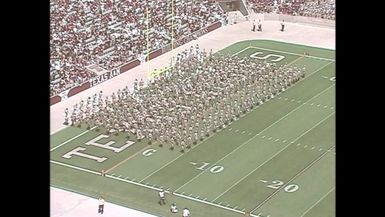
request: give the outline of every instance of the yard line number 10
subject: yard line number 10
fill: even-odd
[[[207,162],[202,162],[202,165],[198,167],[196,167],[196,169],[201,170],[205,170],[209,168],[209,171],[214,174],[222,172],[224,169],[224,167],[220,165],[215,165],[211,167],[211,168],[208,166],[211,164]],[[190,164],[195,165],[199,164],[195,162],[190,162]]]

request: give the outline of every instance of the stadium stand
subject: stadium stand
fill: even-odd
[[[335,20],[335,0],[247,0],[249,7],[256,13],[273,13],[289,15],[296,16],[303,16],[321,18],[326,19]]]
[[[51,81],[50,88],[52,96],[88,81],[98,74],[86,69],[87,66],[95,64],[106,70],[110,70],[136,59],[143,58],[147,53],[147,45],[149,44],[149,52],[162,47],[170,43],[172,37],[177,40],[195,31],[207,26],[224,18],[223,13],[214,0],[206,0],[202,1],[194,0],[151,0],[147,1],[129,0],[55,0],[50,3],[51,20],[50,25],[50,48],[51,52],[50,65],[51,69],[50,74]],[[174,11],[174,20],[172,20],[172,11]],[[170,31],[174,31],[173,37]],[[147,18],[151,20],[147,23]]]

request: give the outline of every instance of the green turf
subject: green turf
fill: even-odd
[[[277,64],[289,64],[306,68],[306,78],[272,99],[251,111],[215,134],[194,146],[188,152],[183,154],[177,149],[170,151],[167,146],[159,148],[158,144],[147,145],[147,141],[139,142],[131,138],[134,144],[123,151],[118,153],[102,148],[84,144],[92,139],[104,133],[103,129],[98,132],[91,130],[71,141],[66,141],[84,132],[85,128],[69,127],[51,136],[51,185],[96,197],[101,193],[106,196],[107,201],[144,211],[159,216],[171,216],[167,207],[158,205],[156,191],[150,188],[163,188],[175,193],[175,195],[167,194],[168,203],[176,202],[179,207],[189,207],[194,217],[244,216],[240,212],[252,212],[253,216],[287,217],[292,216],[334,216],[334,183],[335,149],[328,150],[334,146],[335,132],[335,81],[331,78],[335,76],[334,50],[323,49],[300,45],[264,40],[238,42],[219,52],[233,54],[237,52],[239,56],[249,55],[260,51],[259,57],[269,53],[286,57]],[[108,158],[101,164],[93,160],[77,156],[67,159],[61,156],[78,147],[87,148],[82,153]],[[99,140],[102,144],[115,140],[114,147],[121,147],[128,139],[122,134]],[[108,170],[107,178],[96,174],[102,169]],[[143,151],[151,149],[156,150],[151,156],[144,156]],[[273,189],[273,181],[282,182],[278,189]],[[297,187],[295,192],[286,192],[285,188],[292,189]],[[311,56],[303,56],[303,52],[308,52]],[[70,169],[68,165],[76,166]],[[57,162],[65,164],[59,166]]]

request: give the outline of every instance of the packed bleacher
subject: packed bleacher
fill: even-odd
[[[50,7],[50,65],[51,69],[50,74],[51,82],[50,86],[51,96],[87,81],[97,75],[85,69],[87,65],[95,64],[105,69],[110,70],[137,58],[142,58],[147,52],[147,48],[151,51],[162,47],[170,43],[172,38],[176,40],[224,18],[224,14],[214,0],[148,0],[144,1],[138,0],[51,0]],[[172,21],[172,13],[175,17]]]
[[[252,10],[257,13],[275,13],[288,15],[313,17],[326,19],[335,20],[335,0],[246,0]]]
[[[135,81],[132,93],[127,87],[105,98],[100,93],[81,101],[70,110],[66,108],[65,117],[65,124],[79,125],[84,123],[90,128],[96,126],[104,128],[106,134],[122,132],[132,134],[138,139],[146,138],[151,142],[157,142],[162,145],[167,145],[171,148],[178,146],[182,150],[187,148],[227,125],[249,111],[288,88],[305,76],[305,69],[292,66],[279,66],[273,63],[257,62],[249,57],[241,57],[208,53],[197,45],[178,54],[175,66],[159,75],[145,87],[143,81]]]

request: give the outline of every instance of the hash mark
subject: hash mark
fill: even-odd
[[[265,138],[267,136],[264,135],[260,138]]]
[[[294,102],[296,100],[292,99],[291,102]]]
[[[279,141],[279,139],[276,139],[275,142]]]
[[[329,107],[332,109],[334,109],[334,107]]]
[[[231,128],[227,129],[230,131],[233,129]]]
[[[284,143],[287,141],[285,140],[281,141]]]
[[[208,199],[206,198],[202,199],[205,201]]]
[[[200,197],[198,196],[194,198],[198,199]]]
[[[122,177],[122,175],[119,175],[118,178]]]
[[[237,132],[240,130],[238,129],[236,130],[234,131]]]
[[[311,149],[311,150],[315,149],[315,147],[314,145]]]
[[[265,180],[260,180],[261,182],[266,183],[268,182]]]
[[[252,135],[252,133],[247,134],[250,135]]]
[[[111,176],[114,176],[116,174],[112,173]]]
[[[317,107],[320,107],[320,104],[318,104]]]
[[[304,145],[304,148],[307,148],[307,145]]]
[[[192,194],[191,194],[188,196],[192,196]]]
[[[300,146],[300,143],[298,143],[297,146]]]
[[[327,106],[322,107],[325,108],[327,108]]]
[[[315,104],[313,103],[309,104],[312,106]]]
[[[298,99],[297,103],[301,103],[300,99],[299,101]]]
[[[241,134],[244,134],[246,132],[244,131],[243,130]]]
[[[269,137],[268,140],[271,140],[272,138],[273,137]]]
[[[194,165],[198,164],[195,162],[190,162],[190,164]]]
[[[319,151],[322,151],[322,148],[320,148]]]

